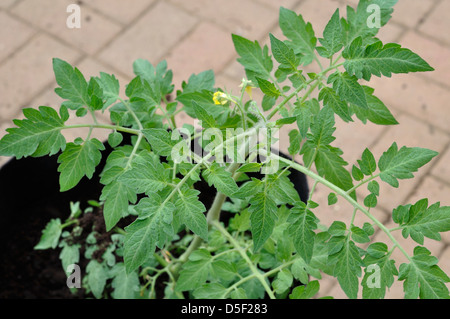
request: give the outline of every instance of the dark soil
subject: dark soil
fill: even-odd
[[[59,174],[57,170],[57,156],[38,158],[30,158],[19,160],[12,160],[0,168],[0,299],[69,299],[90,297],[85,295],[83,290],[79,289],[77,295],[73,295],[66,286],[66,275],[63,270],[59,257],[60,249],[37,251],[32,249],[39,241],[43,229],[52,218],[60,218],[63,222],[70,214],[70,202],[80,202],[83,210],[88,200],[97,200],[101,193],[102,186],[99,182],[98,173],[90,180],[84,178],[76,188],[64,193],[59,193]],[[105,235],[99,241],[105,241],[105,248],[110,239],[104,228],[103,216],[100,211],[85,217],[93,220],[84,220],[86,226],[90,224],[97,228],[98,232]],[[292,170],[290,177],[302,199],[306,200],[308,189],[305,175]],[[205,183],[196,183],[201,193],[200,199],[206,207],[210,207],[215,194]],[[105,161],[111,149],[106,143],[106,149],[103,153],[101,165],[97,168],[97,172],[101,172]],[[101,251],[95,256],[101,259]],[[81,261],[81,269],[84,269]]]

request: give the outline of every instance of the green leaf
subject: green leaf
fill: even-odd
[[[380,28],[374,26],[379,13],[375,10],[379,9],[380,27],[383,27],[390,20],[394,5],[396,4],[398,0],[360,0],[356,11],[351,7],[347,5],[347,19],[341,21],[344,34],[344,44],[346,45],[351,43],[355,38],[362,37],[364,43],[368,43],[373,42],[373,38],[378,32]]]
[[[193,252],[189,258],[189,261],[184,264],[179,277],[177,281],[176,291],[182,291],[193,290],[201,287],[206,281],[212,269],[211,262],[212,264],[212,258],[210,254],[206,249],[200,249]]]
[[[324,87],[320,92],[318,97],[321,102],[323,100],[324,105],[329,107],[345,122],[351,122],[353,121],[350,114],[348,103],[342,100],[336,93],[333,89],[328,87]]]
[[[125,266],[123,263],[119,263],[114,266],[113,271],[114,276],[111,285],[114,290],[111,294],[114,299],[135,299],[137,294],[139,293],[140,286],[139,277],[137,272],[132,272],[127,274]]]
[[[90,289],[94,296],[98,299],[102,298],[103,292],[105,288],[107,279],[109,278],[107,271],[107,269],[103,263],[100,263],[95,260],[91,260],[88,264],[86,268],[87,276],[87,283]]]
[[[293,277],[291,273],[288,269],[284,268],[279,272],[278,273],[276,277],[272,283],[272,286],[277,294],[281,294],[288,290],[291,286],[293,282]]]
[[[380,157],[378,164],[380,171],[380,179],[394,187],[398,187],[398,179],[409,179],[415,176],[411,173],[417,172],[418,169],[432,160],[438,153],[431,150],[420,148],[414,148],[402,147],[399,151],[396,143],[393,143],[391,147]]]
[[[365,269],[365,273],[361,283],[362,287],[363,285],[362,295],[364,299],[383,299],[386,293],[386,289],[390,288],[394,282],[394,276],[398,275],[394,260],[389,259],[390,256],[387,245],[383,243],[372,243],[367,249],[367,254],[364,259],[364,263],[367,267]]]
[[[301,54],[305,56],[302,59],[302,63],[306,65],[310,64],[315,57],[315,48],[317,41],[311,23],[306,23],[301,15],[297,15],[294,11],[281,7],[279,15],[279,25],[284,35],[290,40],[287,44],[293,49],[296,55]]]
[[[196,289],[193,293],[196,299],[223,299],[226,294],[229,291],[225,287],[218,283],[208,283],[199,288]]]
[[[349,74],[347,72],[341,73],[338,71],[330,75],[328,79],[328,83],[333,83],[333,88],[337,94],[342,99],[346,101],[364,109],[367,109],[368,107],[366,96],[364,89],[358,82],[358,80],[356,77]]]
[[[364,175],[368,176],[372,175],[375,171],[377,167],[375,158],[374,157],[371,151],[367,148],[363,152],[361,160],[357,160],[358,163],[360,167],[361,171]]]
[[[63,247],[60,252],[59,257],[62,263],[62,266],[65,272],[67,270],[69,265],[76,264],[78,264],[80,259],[80,250],[81,246],[80,244],[76,244],[70,245],[65,242],[63,242]]]
[[[274,174],[266,175],[265,186],[265,190],[268,195],[279,205],[284,204],[288,204],[293,205],[301,201],[298,192],[291,181],[288,176],[290,173],[286,171],[280,174]]]
[[[330,227],[329,226],[328,233],[331,235],[335,237],[344,236],[346,232],[347,228],[346,224],[340,221],[334,221]]]
[[[432,256],[430,251],[423,247],[417,246],[414,250],[414,254],[409,264],[405,263],[399,266],[399,280],[404,282],[404,286],[403,284],[406,299],[416,299],[419,297],[422,299],[450,299],[449,291],[445,284],[446,283],[450,282],[450,278],[441,270],[437,264],[438,260],[436,257]]]
[[[45,228],[42,232],[42,234],[39,243],[33,248],[36,250],[43,250],[51,248],[55,249],[59,243],[59,239],[61,235],[62,231],[61,225],[61,221],[58,217],[57,219],[53,219],[48,222]]]
[[[195,75],[197,74],[192,74],[189,78],[188,83],[183,82],[182,89],[183,87],[183,94],[193,92],[200,92],[204,90],[210,91],[214,91],[215,79],[214,71],[210,70],[208,70]]]
[[[352,226],[350,230],[352,240],[356,242],[357,243],[367,243],[371,240],[370,239],[367,233],[362,229],[358,227],[354,226]]]
[[[325,50],[324,52],[319,51],[324,58],[329,58],[339,51],[343,46],[343,33],[340,20],[339,9],[337,9],[328,23],[324,30],[323,34],[324,38],[319,39],[320,42]]]
[[[383,125],[395,125],[399,124],[390,111],[380,99],[373,95],[374,89],[367,86],[362,86],[365,92],[366,98],[368,105],[368,109],[364,109],[356,106],[352,108],[355,113],[360,120],[364,123],[368,120],[374,124]]]
[[[121,144],[123,140],[123,135],[120,133],[116,131],[115,131],[111,133],[110,133],[108,137],[108,142],[110,146],[114,148]]]
[[[302,138],[298,130],[294,129],[289,132],[289,141],[290,145],[288,149],[289,154],[291,155],[295,155],[299,153],[300,151]]]
[[[331,254],[328,258],[329,263],[334,264],[333,274],[337,279],[342,289],[349,298],[353,299],[357,298],[359,282],[358,277],[361,277],[361,267],[363,264],[357,248],[353,241],[352,241],[347,237],[338,237],[343,247],[338,252]]]
[[[270,32],[271,50],[273,55],[276,61],[280,63],[280,69],[286,69],[290,72],[296,72],[300,62],[298,57],[294,53],[293,49],[289,48],[284,42],[278,39],[272,34]]]
[[[328,205],[335,205],[333,204],[337,203],[338,199],[335,193],[330,193],[328,196]]]
[[[38,110],[29,108],[23,109],[23,113],[27,119],[21,120],[14,120],[14,124],[18,127],[7,129],[8,134],[3,137],[0,141],[0,156],[14,156],[18,159],[29,156],[38,157],[48,155],[53,155],[64,149],[66,145],[65,137],[61,134],[61,130],[64,126],[64,122],[55,110],[49,107],[41,106]]]
[[[357,166],[353,165],[352,170],[352,174],[353,178],[357,181],[360,181],[364,179],[364,174],[362,172]]]
[[[142,131],[147,140],[150,144],[152,148],[155,153],[161,156],[167,156],[171,155],[172,150],[176,143],[176,141],[171,139],[171,135],[167,130],[158,128],[151,128],[149,129],[145,129]]]
[[[275,201],[271,199],[265,191],[256,193],[250,200],[250,204],[249,210],[251,214],[250,216],[252,237],[253,237],[253,250],[258,251],[264,244],[271,235],[273,231],[275,224],[277,208]]]
[[[67,107],[75,110],[81,107],[90,105],[90,98],[88,92],[88,84],[82,73],[77,68],[73,68],[70,64],[58,58],[53,58],[53,67],[57,83],[60,87],[54,90],[60,97],[69,101],[64,103]]]
[[[172,93],[174,86],[172,83],[173,75],[171,70],[167,70],[167,62],[164,60],[159,63],[155,68],[149,61],[141,59],[137,59],[133,64],[133,70],[135,74],[148,82],[154,89],[157,97],[161,97],[166,95]]]
[[[377,202],[377,198],[375,194],[368,194],[364,199],[364,205],[367,207],[372,208],[376,207],[378,200]]]
[[[168,175],[169,171],[164,169],[164,166],[159,162],[159,158],[156,156],[151,156],[149,160],[144,164],[136,164],[130,169],[126,171],[120,176],[119,181],[134,190],[138,193],[152,193],[157,192],[161,190],[168,185],[170,181],[170,177]]]
[[[428,199],[422,199],[415,203],[414,205],[400,206],[393,211],[393,220],[402,227],[402,234],[405,239],[409,236],[419,244],[423,245],[424,241],[424,236],[434,240],[440,241],[441,239],[440,233],[450,231],[450,206],[445,206],[441,207],[439,202],[428,207]]]
[[[258,77],[256,77],[256,78],[258,85],[263,93],[268,96],[274,98],[278,98],[281,94],[274,84],[268,81]]]
[[[362,38],[357,38],[352,43],[349,48],[343,51],[343,56],[346,60],[344,66],[347,72],[351,75],[355,75],[359,79],[363,78],[368,82],[372,75],[380,77],[382,76],[391,77],[392,73],[397,74],[415,72],[433,71],[434,69],[425,61],[419,56],[410,50],[393,43],[384,45],[381,41],[376,42],[364,48],[362,45]]]
[[[264,79],[268,79],[273,68],[273,63],[268,53],[268,49],[265,45],[263,50],[257,41],[253,42],[243,37],[233,34],[232,38],[236,51],[239,55],[238,62],[243,65],[246,71],[247,75],[250,80],[255,80],[255,76],[257,76]]]
[[[128,214],[128,210],[129,202],[136,202],[136,194],[133,190],[123,183],[116,180],[114,181],[104,186],[101,195],[100,200],[104,201],[103,213],[104,215],[106,230],[109,231],[115,226],[120,219]],[[118,172],[123,172],[123,169],[115,167]]]
[[[201,122],[202,127],[207,128],[214,128],[218,126],[216,122],[216,120],[213,115],[212,115],[207,111],[201,105],[194,101],[192,101],[192,106],[194,110],[197,120],[198,118]]]
[[[232,197],[234,193],[238,191],[238,187],[231,174],[231,173],[217,163],[213,163],[209,168],[203,171],[203,176],[210,186],[214,185],[215,188],[220,192],[228,196],[228,197]]]
[[[104,110],[109,106],[114,103],[119,99],[119,93],[120,87],[119,82],[115,76],[102,72],[100,72],[100,77],[97,77],[96,79],[103,92],[103,97],[105,98],[105,102],[103,106],[103,110]]]
[[[368,190],[373,194],[377,196],[379,196],[379,192],[380,188],[379,184],[376,180],[372,180],[374,181],[369,182],[368,186]]]
[[[75,143],[68,143],[66,148],[62,154],[58,158],[59,165],[58,170],[60,173],[59,184],[60,182],[60,191],[63,192],[71,189],[77,185],[81,179],[85,176],[90,179],[91,179],[95,171],[96,166],[101,162],[101,153],[100,151],[105,149],[103,144],[96,139],[90,139],[81,144]]]
[[[127,272],[130,273],[136,269],[144,263],[150,255],[154,253],[156,246],[163,248],[167,241],[173,238],[174,232],[172,224],[175,207],[171,202],[165,202],[156,194],[152,194],[151,197],[142,198],[135,208],[135,209],[141,217],[125,228],[126,233],[124,245],[124,259]]]
[[[312,281],[311,281],[305,286],[299,286],[293,289],[291,294],[289,296],[290,299],[310,299],[312,298],[319,292],[320,286],[319,282],[316,280]]]
[[[206,241],[208,237],[208,227],[206,218],[203,213],[207,210],[206,209],[202,202],[199,201],[198,196],[200,192],[192,189],[187,190],[181,191],[179,198],[175,203],[177,210],[181,215],[181,219],[184,224],[193,232],[200,237]]]
[[[317,223],[318,221],[314,214],[302,203],[304,205],[296,206],[291,209],[291,214],[288,220],[289,224],[288,231],[290,235],[293,238],[294,246],[297,252],[303,259],[307,263],[309,263],[313,255],[314,244],[315,238],[315,232],[314,232],[317,228]]]

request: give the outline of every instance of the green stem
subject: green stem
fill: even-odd
[[[412,262],[412,259],[406,251],[400,244],[386,227],[366,209],[362,206],[356,201],[344,190],[340,188],[303,166],[288,159],[286,159],[276,155],[273,155],[273,158],[281,161],[291,165],[295,169],[301,172],[317,181],[332,190],[339,195],[349,202],[354,208],[360,211],[366,215],[370,219],[386,234],[396,247],[398,247],[408,260]]]
[[[115,125],[99,124],[76,124],[74,125],[68,125],[63,127],[62,129],[68,129],[89,128],[97,128],[114,130],[135,135],[139,135],[141,133],[140,130],[133,129]]]
[[[378,174],[377,174],[368,178],[367,179],[362,181],[358,184],[352,188],[347,191],[347,192],[345,193],[350,194],[358,188],[363,185],[371,181],[379,176],[380,176],[381,173],[380,173]]]
[[[235,248],[246,262],[248,265],[252,273],[261,283],[271,299],[275,299],[275,296],[265,279],[265,276],[259,272],[259,271],[249,258],[246,252],[239,244],[218,221],[214,221],[213,226],[221,232]]]

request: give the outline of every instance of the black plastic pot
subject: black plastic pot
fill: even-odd
[[[84,177],[77,187],[67,192],[61,193],[59,189],[59,177],[57,160],[58,155],[50,157],[18,159],[12,159],[0,169],[0,299],[40,298],[44,299],[57,298],[74,298],[66,285],[66,276],[62,268],[59,258],[59,249],[40,251],[32,249],[39,241],[43,229],[50,219],[59,217],[63,221],[70,213],[70,202],[76,202],[85,203],[89,200],[99,198],[102,188],[97,174],[90,180]],[[304,202],[308,195],[308,185],[305,175],[293,169],[289,177]],[[215,193],[215,189],[211,189],[205,182],[199,182],[194,186],[201,191],[200,199],[207,208],[211,206]],[[102,157],[102,161],[95,172],[101,172],[111,149],[106,142]],[[251,176],[260,177],[256,172]]]

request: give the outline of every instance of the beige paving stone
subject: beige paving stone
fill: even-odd
[[[448,183],[450,183],[450,169],[449,165],[450,161],[450,148],[449,148],[445,151],[447,152],[442,152],[438,157],[438,161],[435,167],[434,166],[431,173],[436,177]]]
[[[13,8],[12,12],[30,23],[55,36],[74,47],[87,53],[92,54],[96,52],[121,30],[120,25],[96,13],[92,9],[85,7],[81,8],[81,28],[68,28],[66,23],[71,13],[67,13],[67,7],[74,2],[70,0],[57,1],[47,0],[26,0],[21,2]]]
[[[270,29],[278,20],[278,10],[271,9],[254,1],[226,0],[226,4],[223,0],[199,0],[195,1],[175,0],[169,0],[173,3],[183,8],[189,12],[199,17],[204,21],[212,21],[225,28],[231,33],[238,34],[252,40],[259,39],[267,33]]]
[[[292,9],[298,2],[298,0],[280,0],[276,1],[270,0],[256,0],[259,2],[268,5],[266,6],[270,6],[273,8],[277,10],[281,7]]]
[[[32,28],[18,20],[10,16],[4,12],[0,12],[0,62],[16,51],[18,48],[31,38],[31,36],[36,33]],[[12,29],[15,32],[11,32]]]
[[[217,27],[216,25],[208,22],[205,22],[200,24],[167,55],[167,60],[169,67],[174,73],[174,83],[178,89],[183,81],[187,81],[191,74],[196,74],[208,70],[212,70],[216,73],[223,69],[228,61],[234,56],[235,52],[232,40],[230,34]]]
[[[394,12],[392,16],[392,20],[412,28],[418,25],[422,22],[424,14],[428,12],[437,1],[431,0],[409,0],[405,1],[401,0],[394,6]]]
[[[396,118],[400,124],[396,126],[390,127],[387,131],[371,150],[377,160],[392,144],[395,141],[400,149],[403,146],[428,148],[439,152],[444,149],[448,142],[448,135],[442,133],[436,130],[430,129],[430,126],[407,115],[402,115]],[[399,180],[399,188],[393,188],[389,185],[383,182],[380,183],[380,188],[379,205],[389,211],[401,204],[406,200],[409,195],[416,187],[421,178],[429,171],[434,162],[433,161],[422,168],[416,173],[414,173],[415,179]]]
[[[431,72],[421,73],[421,75],[429,79],[432,79],[448,86],[450,83],[450,48],[449,48],[430,39],[428,37],[419,35],[412,31],[408,31],[401,39],[399,43],[403,46],[411,50],[416,53],[428,62],[436,71]]]
[[[123,73],[131,77],[133,76],[132,63],[137,59],[147,59],[154,65],[165,59],[168,52],[171,48],[182,40],[193,28],[197,19],[166,1],[160,2],[139,19],[134,25],[119,36],[99,54],[99,58],[118,69]]]
[[[0,103],[0,121],[9,120],[20,111],[21,108],[28,107],[27,103],[46,86],[50,84],[54,79],[52,63],[52,58],[56,56],[69,62],[70,63],[80,56],[78,53],[50,37],[43,34],[34,38],[10,59],[0,67],[0,95],[2,99]]]
[[[426,19],[424,23],[420,25],[419,30],[433,37],[440,39],[444,41],[448,44],[450,43],[450,34],[448,31],[450,28],[450,20],[448,17],[448,12],[450,12],[450,1],[441,1],[434,7],[430,15]],[[420,2],[425,3],[432,3],[432,1],[426,1],[420,0]]]
[[[156,0],[133,0],[131,5],[131,2],[120,0],[88,0],[85,4],[96,9],[102,13],[123,24],[127,24],[133,22],[133,20],[147,8],[151,5],[155,3]]]
[[[375,95],[379,97],[386,105],[390,109],[395,108],[411,114],[425,122],[437,127],[450,133],[450,128],[449,124],[450,118],[450,112],[448,108],[448,102],[450,99],[450,90],[446,89],[441,86],[422,77],[417,74],[396,74],[391,78],[381,77],[383,78],[373,77],[369,85],[375,89]]]
[[[2,0],[0,3],[0,8],[5,9],[12,7],[14,4],[18,2],[18,0]]]

